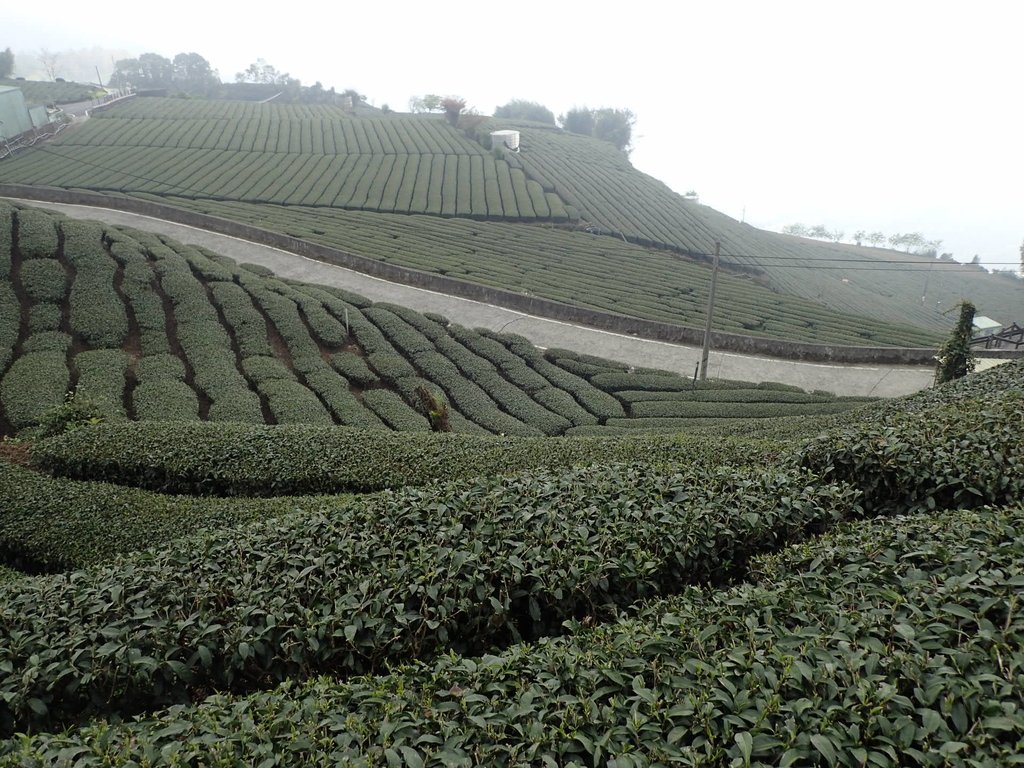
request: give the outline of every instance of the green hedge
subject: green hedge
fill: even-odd
[[[388,428],[402,432],[428,432],[432,429],[426,417],[412,408],[397,393],[384,389],[370,389],[364,391],[362,395],[362,403],[379,418]]]
[[[225,528],[253,520],[265,520],[292,512],[311,502],[305,499],[207,499],[184,496],[170,496],[103,483],[73,481],[50,477],[0,462],[0,495],[4,500],[3,512],[0,516],[0,561],[23,570],[38,573],[82,568],[111,560],[119,554],[160,546],[204,529]]]
[[[19,275],[21,284],[31,301],[38,303],[43,302],[62,303],[67,293],[68,278],[63,266],[60,262],[54,259],[39,259],[22,261]]]
[[[6,282],[10,278],[12,263],[13,229],[15,225],[14,216],[14,208],[8,203],[0,200],[0,283]]]
[[[70,378],[64,350],[29,352],[20,356],[13,364],[0,382],[0,401],[7,419],[16,429],[32,426],[38,423],[45,414],[62,403],[69,388]]]
[[[859,404],[855,402],[794,402],[726,402],[684,401],[675,400],[671,401],[643,401],[633,403],[630,408],[631,416],[638,418],[703,418],[746,419],[765,418],[792,415],[813,415],[838,413],[856,408]]]
[[[22,346],[22,353],[54,352],[65,354],[69,351],[73,343],[72,337],[68,334],[61,331],[40,331],[34,333],[25,340]]]
[[[990,390],[985,398],[962,400],[925,411],[897,413],[878,423],[835,430],[805,443],[799,457],[801,465],[819,471],[823,476],[852,484],[864,490],[866,508],[870,511],[910,510],[915,511],[955,507],[969,508],[989,504],[1009,504],[1024,498],[1024,442],[1021,438],[1021,426],[1024,422],[1024,389],[1017,388],[998,393]]]
[[[248,294],[239,286],[232,283],[218,282],[210,285],[211,295],[215,304],[220,308],[229,327],[233,330],[240,357],[245,358],[273,354],[267,336],[266,321],[261,313],[257,310]]]
[[[16,209],[15,216],[17,224],[18,249],[23,259],[57,259],[59,247],[56,225],[56,214],[36,208],[26,207]]]
[[[727,468],[667,473],[640,465],[615,465],[406,491],[207,536],[64,579],[34,580],[0,592],[8,634],[19,642],[0,644],[0,734],[52,725],[85,715],[133,712],[185,701],[197,692],[213,688],[239,691],[322,672],[357,674],[445,651],[476,654],[495,651],[511,642],[561,632],[564,621],[577,617],[609,618],[637,600],[673,591],[690,582],[713,582],[728,577],[743,561],[857,512],[856,492],[800,473],[768,473]]]
[[[0,376],[5,370],[13,355],[13,350],[18,338],[21,321],[21,307],[16,295],[9,281],[0,280]]]
[[[51,303],[33,304],[29,311],[28,329],[30,334],[49,331],[58,331],[61,324],[63,311],[61,306]],[[13,293],[9,295],[15,302],[12,309],[17,310],[18,306]],[[32,262],[36,263],[46,263],[44,262]]]
[[[623,390],[616,392],[616,397],[628,403],[659,400],[666,401],[681,401],[719,403],[815,403],[834,402],[837,398],[829,393],[809,393],[760,388],[746,389],[701,389],[667,392],[639,390],[635,391]]]
[[[909,766],[1006,766],[1019,764],[1024,737],[1019,671],[1024,661],[1024,613],[1004,609],[1020,600],[1024,509],[866,521],[756,563],[760,581],[721,591],[689,589],[676,597],[652,603],[634,617],[560,638],[516,646],[499,655],[473,658],[444,655],[433,661],[408,665],[386,676],[358,678],[342,683],[328,677],[240,698],[222,695],[136,723],[94,723],[64,734],[33,736],[10,746],[19,766],[50,766],[69,753],[96,765],[145,764],[150,756],[205,765],[257,764],[269,754],[294,765],[382,764],[468,767],[478,765],[598,765]]]
[[[124,403],[126,380],[129,362],[128,354],[121,350],[103,350],[82,351],[73,358],[72,363],[78,371],[78,379],[76,387],[76,395],[97,407],[106,419],[127,419]]]
[[[65,254],[75,273],[69,297],[71,327],[89,346],[114,348],[123,345],[128,333],[128,322],[124,304],[113,286],[118,263],[106,252],[103,243],[104,230],[96,223],[71,220],[62,220],[61,227],[65,240]],[[139,269],[146,268],[146,282],[153,276],[144,263]],[[160,312],[160,331],[164,329],[162,306]],[[134,293],[125,285],[126,292],[130,297]],[[145,319],[139,318],[140,326]]]
[[[372,410],[368,409],[352,392],[347,380],[324,363],[319,357],[312,361],[316,368],[307,372],[305,378],[308,386],[322,398],[332,413],[335,421],[343,425],[368,429],[384,429],[385,425]]]
[[[376,374],[370,370],[366,359],[354,353],[346,351],[331,355],[330,360],[334,369],[354,385],[361,388],[377,385],[379,380]]]
[[[405,434],[344,428],[201,423],[176,425],[141,422],[95,426],[37,443],[33,450],[33,462],[53,473],[72,478],[108,481],[166,492],[235,495],[303,494],[375,490],[476,476],[513,473],[532,468],[556,468],[585,463],[642,460],[660,462],[714,463],[718,461],[753,461],[777,455],[780,446],[771,442],[755,443],[718,438],[692,439],[638,435],[627,439],[588,440],[504,437],[452,434]]]
[[[331,416],[313,392],[293,379],[270,379],[260,383],[258,387],[260,393],[266,397],[271,411],[279,424],[295,424],[300,423],[329,425],[334,424]]]
[[[169,354],[157,354],[140,358],[136,365],[137,385],[132,392],[132,405],[136,418],[140,420],[183,421],[195,421],[199,419],[199,402],[195,391],[185,382],[186,376],[185,366],[181,359]]]

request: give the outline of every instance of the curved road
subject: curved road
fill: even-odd
[[[200,245],[239,261],[264,265],[282,277],[348,289],[376,302],[393,302],[419,311],[439,313],[462,325],[518,333],[543,348],[558,347],[617,360],[630,365],[666,369],[692,378],[701,356],[701,348],[639,338],[538,317],[505,308],[388,281],[256,243],[142,215],[104,208],[20,200],[16,202],[48,208],[78,219],[91,219],[166,235],[186,244]],[[796,361],[711,351],[708,371],[710,377],[756,381],[773,381],[848,395],[897,396],[917,391],[931,384],[934,373],[931,366],[862,365],[837,365]]]

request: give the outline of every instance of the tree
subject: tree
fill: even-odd
[[[555,117],[551,110],[538,103],[519,99],[515,99],[502,106],[495,108],[494,117],[506,119],[527,120],[555,125]]]
[[[8,47],[2,52],[0,52],[0,79],[6,79],[12,77],[14,72],[14,56],[10,47]]]
[[[634,113],[627,109],[606,109],[597,110],[593,135],[594,137],[611,143],[621,151],[628,152],[630,148],[632,129],[636,120]]]
[[[845,232],[839,229],[828,232],[828,238],[837,243],[842,241],[845,236]]]
[[[803,237],[808,237],[809,231],[807,227],[801,223],[796,223],[794,224],[787,225],[782,228],[782,233],[785,234]]]
[[[824,225],[819,224],[811,227],[808,231],[808,235],[811,237],[821,239],[826,239],[830,237],[830,233]]]
[[[60,54],[52,52],[45,48],[42,48],[38,56],[39,60],[45,71],[47,78],[52,81],[56,80],[58,69],[59,71],[59,62]]]
[[[171,70],[173,83],[176,88],[189,93],[206,94],[221,84],[217,73],[206,59],[197,53],[191,53],[179,53],[174,57]]]
[[[175,69],[173,63],[168,59],[155,53],[145,53],[137,58],[120,60],[115,63],[115,69],[110,79],[111,83],[120,87],[131,86],[141,89],[154,89],[169,88],[173,85]]]
[[[409,107],[411,112],[416,113],[433,112],[441,110],[442,97],[435,94],[427,94],[421,97],[412,97],[409,101]]]
[[[291,86],[300,85],[300,81],[292,77],[287,73],[279,72],[273,65],[269,64],[262,58],[258,58],[254,63],[250,64],[246,70],[236,74],[235,79],[237,83],[255,83]]]
[[[880,245],[885,242],[886,238],[883,232],[875,231],[866,236],[867,241],[876,247]]]
[[[563,129],[569,132],[591,136],[611,143],[621,150],[628,152],[630,147],[632,128],[637,119],[631,110],[605,108],[594,110],[584,107],[575,107],[560,118]]]
[[[559,118],[564,130],[582,135],[591,136],[593,135],[595,124],[595,114],[593,110],[585,107],[575,107]]]
[[[465,100],[457,96],[448,96],[441,100],[441,106],[445,113],[446,118],[453,127],[458,125],[459,118],[466,105]]]
[[[853,240],[857,246],[861,246],[863,241],[867,238],[867,232],[862,229],[856,231],[853,235]]]
[[[973,321],[976,309],[971,302],[965,300],[960,303],[960,316],[950,336],[939,351],[937,358],[937,366],[935,380],[936,384],[948,382],[965,376],[974,370],[975,362],[970,346],[973,329]]]
[[[347,101],[351,109],[355,109],[365,102],[366,98],[365,96],[360,94],[354,89],[349,88],[343,91],[341,94],[342,99]]]

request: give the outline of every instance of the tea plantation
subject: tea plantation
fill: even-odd
[[[689,379],[559,349],[539,350],[515,335],[486,333],[340,290],[296,283],[168,239],[0,202],[0,429],[0,536],[0,766],[850,766],[1000,766],[1024,763],[1024,464],[1024,359],[898,400],[865,402],[779,385]]]
[[[679,196],[655,179],[632,168],[626,155],[607,143],[536,124],[493,120],[460,131],[438,116],[386,115],[358,118],[336,106],[145,98],[104,110],[52,141],[0,164],[0,182],[105,192],[145,198],[216,213],[351,250],[371,258],[395,259],[421,270],[449,272],[467,280],[642,317],[693,325],[715,240],[721,242],[724,262],[743,301],[722,303],[723,327],[779,338],[850,343],[851,337],[834,335],[839,328],[858,328],[852,342],[870,345],[934,344],[948,322],[940,313],[967,295],[983,313],[1007,324],[1020,318],[1024,286],[973,267],[886,250],[822,243],[764,232]],[[524,278],[524,269],[559,261],[568,250],[570,282]],[[488,130],[515,127],[522,135],[520,154],[490,151]],[[528,232],[510,259],[494,259],[510,229]],[[538,226],[571,230],[577,237],[551,239],[551,248],[531,230]],[[614,286],[616,295],[591,298],[594,286]],[[374,212],[375,218],[344,217],[346,212]],[[410,214],[433,217],[433,222],[408,221]],[[354,221],[362,224],[360,234],[347,233]],[[773,295],[788,306],[771,309]],[[467,227],[475,222],[478,233],[467,238]]]
[[[824,393],[794,393],[783,387],[712,383],[698,387],[676,375],[639,371],[602,359],[586,360],[565,350],[540,351],[518,336],[479,332],[393,305],[375,304],[349,292],[277,280],[260,268],[240,266],[213,253],[150,235],[69,219],[36,208],[0,204],[0,432],[9,435],[38,423],[73,391],[107,421],[243,422],[253,424],[315,424],[413,432],[432,429],[420,392],[423,388],[446,403],[453,432],[531,436],[615,432],[623,429],[672,428],[720,419],[828,414],[850,409],[859,403]],[[628,390],[646,388],[642,404]],[[704,386],[716,389],[715,399],[703,399]],[[688,404],[677,400],[681,391],[695,396]]]
[[[0,598],[0,765],[655,765],[1013,765],[1024,747],[1024,624],[1017,606],[1024,581],[1024,441],[1024,363],[1018,361],[900,401],[868,405],[806,441],[784,427],[752,440],[705,434],[631,437],[628,457],[616,454],[618,440],[603,438],[532,439],[451,435],[436,454],[425,441],[403,454],[394,444],[377,455],[377,493],[365,496],[173,497],[125,487],[179,471],[201,492],[198,470],[221,454],[236,478],[253,469],[251,488],[310,461],[294,448],[303,429],[336,468],[355,429],[329,438],[317,427],[233,427],[238,459],[221,443],[203,444],[215,424],[124,432],[126,426],[86,426],[36,447],[32,461],[71,474],[78,451],[95,442],[97,465],[137,439],[138,455],[118,478],[116,461],[99,473],[123,485],[59,478],[0,463],[5,509],[1,521],[5,562],[47,575],[20,578],[8,570]],[[439,479],[402,476],[412,454],[439,468]]]

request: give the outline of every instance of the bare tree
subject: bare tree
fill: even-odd
[[[45,48],[40,50],[38,58],[45,71],[47,78],[52,81],[56,80],[58,69],[58,65],[60,53],[52,52]]]

